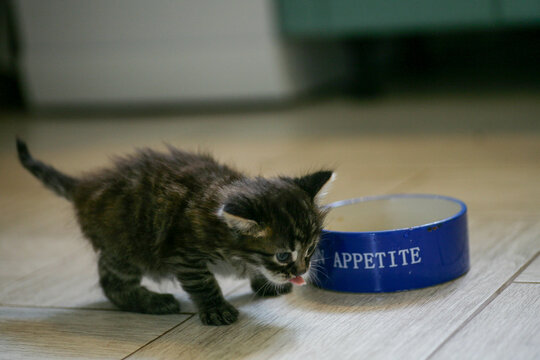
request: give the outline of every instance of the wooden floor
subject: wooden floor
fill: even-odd
[[[330,100],[280,110],[243,113],[130,116],[39,117],[32,119],[18,116],[0,121],[0,359],[97,358],[116,359],[392,359],[540,359],[540,133],[540,93],[528,94],[491,94],[468,96],[393,97],[365,102]],[[172,316],[153,316],[119,312],[105,299],[98,287],[94,253],[78,231],[69,203],[48,192],[16,163],[14,148],[15,133],[26,139],[35,155],[72,174],[107,164],[111,154],[125,153],[137,146],[164,148],[163,141],[188,149],[212,150],[216,157],[254,174],[297,174],[324,166],[336,167],[339,176],[326,201],[369,195],[414,192],[444,194],[462,199],[469,207],[469,226],[472,269],[467,275],[451,282],[421,290],[388,294],[344,294],[324,291],[309,286],[295,289],[292,294],[274,299],[255,299],[245,281],[220,279],[226,297],[242,311],[239,321],[230,327],[203,327],[185,293],[176,284],[144,282],[153,289],[173,292],[183,305],[183,313]]]

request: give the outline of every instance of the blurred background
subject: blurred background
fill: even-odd
[[[265,106],[271,108],[314,97],[344,96],[365,99],[415,91],[452,91],[456,92],[487,91],[514,88],[537,91],[540,85],[540,3],[536,0],[360,0],[251,0],[211,1],[77,0],[10,0],[1,2],[0,43],[1,104],[3,108],[19,111],[130,111],[134,110],[171,111],[233,108],[242,109]]]
[[[392,191],[379,185],[381,177],[397,180],[432,166],[495,164],[504,159],[513,164],[540,165],[537,147],[517,148],[513,144],[536,143],[540,128],[540,2],[536,0],[262,0],[199,1],[141,0],[11,0],[0,2],[0,144],[2,167],[14,170],[13,184],[20,184],[23,174],[15,161],[13,141],[16,134],[66,171],[78,172],[107,163],[108,155],[129,152],[138,145],[162,148],[164,141],[189,150],[205,149],[251,173],[296,173],[325,166],[338,168],[340,174],[334,199]],[[442,192],[458,196],[461,189],[445,189],[436,184],[415,189],[420,192]],[[365,177],[373,176],[359,187],[353,187],[359,176]],[[394,166],[390,172],[380,174],[380,169]]]

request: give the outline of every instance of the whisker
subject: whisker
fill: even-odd
[[[322,275],[329,279],[329,277],[325,270],[325,269],[322,265],[318,264],[312,264],[313,274],[313,278],[315,283],[320,285],[321,283],[320,275]]]
[[[326,257],[324,258],[316,258],[311,260],[311,262],[322,262],[328,260],[332,259],[330,258],[332,257]]]

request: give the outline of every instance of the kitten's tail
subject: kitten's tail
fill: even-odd
[[[30,153],[26,144],[17,137],[16,141],[19,160],[24,167],[28,170],[46,186],[57,194],[71,201],[74,189],[77,183],[77,179],[64,174],[50,166],[45,164],[42,162],[33,158]]]

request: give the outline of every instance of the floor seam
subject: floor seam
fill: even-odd
[[[164,332],[146,343],[137,349],[125,356],[120,359],[123,360],[127,359],[136,353],[149,345],[153,343],[160,338],[164,336],[180,326],[188,321],[193,318],[195,314],[193,314],[188,317],[179,323]]]
[[[527,261],[506,281],[487,299],[468,317],[448,336],[424,359],[428,360],[432,358],[443,346],[459,332],[479,314],[492,302],[507,288],[511,285],[518,276],[540,255],[540,250],[535,254]]]
[[[531,284],[540,285],[540,281],[515,281],[512,283],[517,284]]]
[[[0,301],[0,307],[12,308],[33,309],[43,309],[66,310],[77,310],[100,311],[122,311],[114,308],[104,308],[82,307],[58,306],[47,306],[27,305],[19,304],[1,303]],[[236,291],[245,285],[244,283],[241,283],[224,293],[224,296],[228,296]],[[193,312],[180,312],[177,314],[184,315],[194,315],[198,313],[195,311]]]
[[[94,311],[99,311],[120,312],[124,312],[120,310],[112,308],[98,308],[76,307],[72,307],[50,306],[42,306],[26,305],[8,304],[4,304],[0,303],[0,308],[4,307],[5,308],[14,308],[27,309],[60,310],[71,310]],[[180,312],[174,315],[195,315],[195,312]]]

